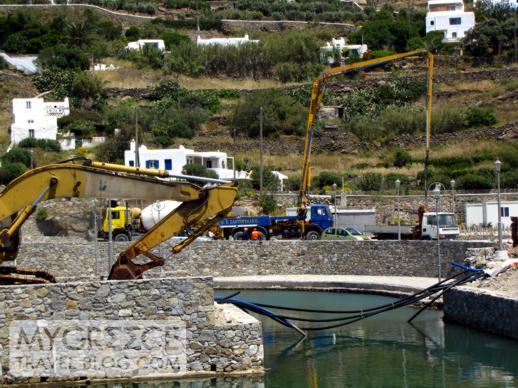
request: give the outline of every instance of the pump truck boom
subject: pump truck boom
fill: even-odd
[[[380,66],[407,58],[424,57],[428,60],[427,95],[427,124],[429,128],[431,117],[433,62],[433,56],[430,52],[423,50],[412,51],[325,69],[320,77],[312,83],[310,102],[306,126],[304,147],[301,170],[301,182],[298,197],[297,215],[276,217],[268,216],[225,218],[219,223],[220,235],[226,238],[231,236],[248,239],[247,233],[254,228],[258,230],[267,238],[277,235],[286,238],[300,237],[308,239],[320,239],[324,229],[332,225],[332,213],[327,205],[310,204],[308,193],[311,182],[311,169],[310,165],[312,144],[314,130],[324,91],[324,87],[332,78]]]
[[[233,184],[210,185],[203,188],[188,182],[164,180],[168,175],[166,170],[144,169],[92,161],[87,159],[75,159],[60,163],[48,165],[30,170],[10,183],[0,195],[0,222],[3,228],[0,232],[0,264],[15,260],[20,243],[20,228],[41,202],[51,199],[67,197],[94,198],[116,198],[182,201],[182,204],[121,253],[110,271],[109,279],[137,279],[142,277],[143,272],[157,266],[163,265],[164,260],[151,252],[154,247],[188,228],[194,230],[193,234],[172,249],[177,253],[212,226],[231,209],[237,193],[237,187]],[[43,283],[56,281],[51,274],[43,270],[33,270],[4,266],[0,266],[0,284],[29,283]],[[141,264],[132,260],[141,255],[145,256],[149,261]]]

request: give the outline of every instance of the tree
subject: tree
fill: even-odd
[[[272,169],[269,167],[263,167],[263,189],[270,191],[278,191],[280,184],[279,180],[276,175],[272,173]],[[259,167],[257,166],[252,168],[251,175],[252,185],[254,189],[259,190],[260,188],[260,174]]]
[[[31,156],[30,152],[20,148],[15,147],[1,157],[2,163],[9,163],[13,164],[16,163],[20,163],[26,166],[26,167],[30,167],[31,163]]]
[[[266,90],[252,93],[245,97],[243,101],[238,104],[234,110],[232,120],[232,126],[237,129],[239,133],[252,137],[259,137],[259,123],[260,107],[263,107],[263,132],[265,137],[270,136],[277,136],[281,134],[291,135],[296,134],[300,135],[303,134],[306,115],[306,109],[291,97],[277,90]]]
[[[86,70],[90,67],[90,62],[87,54],[78,47],[63,45],[58,45],[53,47],[47,48],[40,52],[38,56],[38,61],[42,67],[51,69],[56,68],[63,69],[82,70]]]

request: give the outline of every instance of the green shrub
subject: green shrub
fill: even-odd
[[[409,185],[411,181],[409,177],[407,175],[394,173],[388,173],[385,178],[386,188],[391,189],[395,189],[395,183],[398,178],[400,181],[401,186],[405,186]]]
[[[501,184],[503,188],[510,188],[514,189],[518,188],[518,171],[514,170],[515,171],[510,171],[502,173],[501,180]]]
[[[319,175],[313,178],[313,183],[311,184],[315,187],[322,188],[325,186],[330,186],[334,184],[340,185],[342,179],[342,175],[338,173],[330,171],[322,171]]]
[[[301,135],[304,130],[306,115],[306,111],[305,107],[298,103],[291,97],[276,90],[264,90],[251,93],[238,103],[234,109],[232,120],[232,126],[237,129],[238,133],[255,138],[259,136],[259,124],[260,108],[263,107],[263,134],[265,137],[272,136],[297,134]]]
[[[395,151],[393,166],[399,168],[404,167],[412,163],[412,158],[409,152],[403,149],[399,149]]]
[[[182,169],[182,174],[201,177],[205,177],[218,179],[219,177],[217,173],[215,171],[207,169],[205,166],[196,164],[186,164]]]
[[[23,148],[39,148],[46,151],[59,152],[61,151],[61,146],[58,140],[45,139],[27,138],[18,143],[18,147]]]
[[[8,163],[13,164],[20,163],[29,168],[31,164],[31,156],[30,152],[20,148],[15,147],[11,149],[11,150],[1,157],[2,163]]]
[[[493,113],[488,110],[482,108],[476,107],[472,107],[467,110],[467,122],[470,127],[476,127],[489,126],[495,124],[497,121],[496,117]]]
[[[27,171],[27,166],[23,163],[17,162],[13,163],[7,162],[3,162],[0,168],[0,184],[7,184],[22,174]]]
[[[360,176],[357,182],[358,187],[362,191],[380,191],[382,187],[383,183],[383,175],[376,173],[367,173]]]
[[[59,45],[42,50],[38,56],[38,60],[42,67],[47,68],[53,68],[79,70],[87,70],[91,64],[87,53],[80,49],[79,47],[63,45]]]
[[[270,191],[278,191],[280,184],[279,180],[276,175],[272,173],[272,169],[269,167],[263,167],[263,189]],[[258,166],[252,167],[251,176],[252,184],[254,189],[259,190],[260,188],[260,171]]]
[[[490,189],[494,187],[494,183],[490,181],[487,177],[481,175],[471,174],[467,174],[460,177],[458,180],[457,184],[460,189],[467,190],[485,190]]]
[[[262,213],[265,214],[270,214],[274,213],[277,209],[277,203],[274,197],[270,195],[263,195],[259,200],[259,204],[262,209]]]
[[[440,109],[438,110],[434,110],[432,114],[432,133],[437,133],[454,132],[467,127],[465,112],[463,110],[457,109]]]
[[[7,69],[9,66],[5,59],[2,57],[0,57],[0,70]]]
[[[42,222],[46,220],[48,216],[48,212],[47,208],[43,207],[39,207],[36,213],[36,217],[35,217],[37,222]]]
[[[125,31],[125,35],[128,40],[133,41],[138,40],[140,37],[140,29],[136,26],[131,26]]]

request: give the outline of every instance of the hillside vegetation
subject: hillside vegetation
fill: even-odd
[[[0,16],[0,49],[19,54],[36,54],[43,72],[29,79],[1,69],[8,81],[1,86],[3,108],[8,108],[8,99],[17,96],[31,96],[44,91],[52,91],[48,98],[71,98],[72,114],[59,120],[60,132],[72,132],[80,140],[104,135],[109,140],[93,150],[81,148],[75,154],[92,156],[105,161],[120,162],[134,132],[137,118],[141,140],[153,148],[184,144],[203,150],[216,148],[234,153],[239,169],[252,170],[257,164],[259,109],[263,107],[268,167],[291,173],[290,188],[296,189],[309,96],[309,82],[319,75],[324,66],[318,48],[335,35],[336,31],[325,28],[277,33],[257,32],[250,35],[261,43],[230,47],[197,47],[192,40],[192,20],[157,20],[151,23],[123,28],[119,23],[91,12],[63,7],[47,11],[23,9]],[[370,191],[392,188],[395,180],[400,178],[406,191],[421,190],[423,170],[423,147],[425,82],[423,76],[424,64],[420,62],[386,67],[385,72],[338,79],[325,92],[323,103],[345,107],[344,118],[321,119],[316,129],[313,190],[324,190],[343,176],[349,189]],[[511,77],[505,81],[480,80],[437,85],[433,112],[431,176],[440,181],[458,180],[460,189],[488,189],[492,184],[491,162],[497,157],[503,158],[503,186],[512,188],[518,180],[511,167],[516,161],[516,142],[495,141],[493,134],[483,139],[474,138],[470,134],[515,122],[518,118],[516,89],[518,80]],[[441,43],[437,34],[424,35],[424,12],[406,7],[395,14],[389,6],[376,11],[370,9],[347,16],[362,24],[362,30],[346,36],[350,42],[366,42],[372,50],[369,55],[373,57],[423,47],[459,62],[452,47]],[[510,28],[514,13],[502,6],[491,6],[483,2],[476,8],[478,24],[463,43],[468,56],[461,59],[464,64],[496,61],[499,68],[513,58],[513,32]],[[5,161],[16,167],[0,171],[4,184],[32,164],[65,157],[47,143],[24,144],[37,158],[27,161],[26,154],[18,150]],[[275,17],[274,12],[289,13],[291,5],[278,11],[276,2],[241,2],[236,5],[239,12],[261,12],[264,17]],[[126,43],[139,38],[163,38],[166,44],[166,53],[150,47],[138,52],[125,50]],[[204,14],[211,34],[221,34],[217,21],[222,16],[199,3]],[[119,70],[101,73],[89,72],[92,60],[119,65]],[[123,88],[146,87],[134,95],[108,89],[116,85]],[[313,13],[322,15],[340,4],[332,2]],[[338,65],[341,54],[350,62],[361,60],[343,53],[334,53]],[[10,119],[6,114],[0,114],[0,124],[7,130]],[[6,130],[0,139],[7,146],[8,138]],[[443,73],[459,71],[454,67],[445,67]],[[300,2],[309,9],[318,3]]]

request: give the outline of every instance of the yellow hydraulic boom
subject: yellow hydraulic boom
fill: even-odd
[[[150,230],[139,240],[135,242],[122,252],[110,272],[109,279],[139,279],[144,271],[163,264],[164,260],[150,252],[152,248],[189,227],[195,230],[194,235],[173,248],[174,253],[178,252],[215,223],[231,209],[237,193],[237,187],[233,184],[212,185],[202,188],[191,183],[161,179],[168,176],[168,172],[160,170],[136,168],[81,159],[36,168],[27,172],[10,183],[0,195],[0,222],[3,228],[0,232],[0,265],[5,261],[13,261],[17,254],[20,241],[19,229],[40,203],[50,199],[67,197],[96,198],[114,198],[182,201],[183,203]],[[0,270],[0,284],[54,282],[54,277],[44,270],[38,271],[2,266]],[[140,254],[146,256],[150,261],[145,264],[137,264],[132,260]]]
[[[426,136],[427,142],[427,156],[428,150],[431,119],[432,97],[433,61],[433,54],[425,50],[415,50],[409,52],[401,53],[346,65],[325,69],[319,78],[312,83],[310,102],[306,127],[301,180],[298,202],[299,206],[297,215],[305,217],[307,207],[309,203],[308,196],[308,190],[311,182],[311,176],[310,165],[312,142],[314,132],[314,128],[324,91],[324,86],[329,80],[338,76],[376,67],[402,59],[416,57],[425,57],[428,61],[427,92],[427,132]]]

